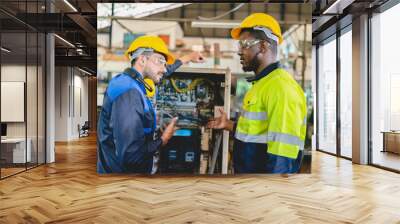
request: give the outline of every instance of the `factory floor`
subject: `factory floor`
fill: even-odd
[[[178,223],[329,223],[400,223],[400,175],[395,173],[369,166],[354,165],[349,161],[319,152],[313,152],[312,173],[288,176],[274,175],[248,175],[221,177],[150,177],[126,175],[109,175],[101,176],[96,173],[96,138],[93,136],[72,142],[56,144],[56,163],[42,166],[0,181],[0,223]]]

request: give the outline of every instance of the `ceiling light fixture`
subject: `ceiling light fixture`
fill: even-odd
[[[6,48],[2,47],[1,47],[1,50],[7,53],[10,53],[12,51]]]
[[[64,1],[73,11],[78,12],[78,10],[69,2],[67,1],[69,0],[64,0]]]
[[[93,75],[87,71],[82,69],[78,67],[78,69],[84,73],[89,75],[89,76]]]
[[[192,27],[195,28],[225,28],[230,29],[238,26],[241,24],[238,22],[227,22],[229,21],[224,22],[204,21],[192,21],[191,24]]]
[[[75,48],[75,45],[74,45],[65,39],[60,36],[56,34],[53,35],[55,36],[62,41],[68,45],[74,48]]]

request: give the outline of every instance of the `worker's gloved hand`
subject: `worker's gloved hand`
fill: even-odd
[[[161,137],[163,146],[167,144],[168,142],[172,137],[176,130],[178,130],[177,126],[176,128],[176,122],[177,124],[178,117],[174,117],[176,118],[173,118],[166,128],[164,129]]]
[[[199,52],[194,51],[194,52],[191,53],[187,55],[182,56],[182,57],[178,59],[181,60],[183,64],[185,64],[189,62],[198,63],[202,63],[204,62],[204,58],[202,54]]]
[[[219,109],[219,111],[221,115],[220,117],[217,117],[209,121],[207,125],[208,128],[219,129],[223,129],[231,131],[233,130],[233,122],[228,119],[226,114],[223,109]]]

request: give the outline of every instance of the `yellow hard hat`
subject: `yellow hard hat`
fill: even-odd
[[[133,41],[128,49],[125,53],[126,56],[130,56],[128,55],[133,52],[139,48],[150,48],[152,49],[156,52],[162,54],[166,57],[167,64],[173,64],[175,60],[174,56],[169,52],[167,47],[163,40],[160,37],[156,36],[151,36],[147,35],[145,36],[141,36],[137,38]]]
[[[281,44],[283,40],[279,23],[271,16],[264,13],[253,13],[247,17],[243,20],[239,27],[232,29],[231,34],[232,38],[238,40],[240,36],[240,33],[243,28],[248,28],[261,27],[269,29],[277,38],[278,36],[278,43]]]

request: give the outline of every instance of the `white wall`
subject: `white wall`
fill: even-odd
[[[55,107],[55,120],[56,126],[55,141],[67,141],[79,138],[78,137],[78,124],[83,125],[85,121],[88,121],[88,78],[81,72],[75,68],[69,67],[56,67],[56,76]],[[80,105],[82,111],[80,114]]]
[[[229,38],[209,38],[191,37],[184,37],[183,39],[185,43],[186,46],[203,45],[203,41],[204,42],[210,45],[211,49],[210,49],[213,53],[214,47],[214,43],[219,43],[220,47],[220,51],[237,51],[238,50],[237,41],[234,40]]]
[[[108,51],[107,50],[105,47],[108,47],[109,41],[109,35],[104,33],[98,33],[97,36],[97,61],[99,62],[104,54]]]
[[[68,73],[69,69],[66,67],[56,67],[55,70],[55,87],[56,85],[55,92],[55,141],[66,141],[68,138],[68,130],[67,120],[69,116],[68,111],[69,104],[68,103],[69,98],[68,94],[69,90],[68,89],[70,83]]]
[[[26,74],[26,69],[25,65],[2,65],[1,68],[1,81],[11,81],[26,82],[25,78]],[[10,137],[25,137],[25,122],[7,122],[7,136]],[[28,66],[28,72],[33,69],[32,67]],[[7,108],[1,108],[1,110],[7,110]]]
[[[240,63],[240,59],[236,52],[238,51],[238,47],[236,41],[231,39],[219,38],[208,38],[188,37],[184,37],[183,40],[185,44],[185,48],[188,48],[195,51],[203,51],[203,42],[210,46],[211,57],[206,58],[204,63],[199,64],[191,63],[187,65],[188,67],[203,68],[230,68],[231,72],[235,74],[236,73],[240,74],[244,72]],[[225,57],[220,57],[220,65],[216,66],[214,64],[214,44],[218,43],[220,48],[220,52],[229,52],[224,54],[231,56],[231,58]]]
[[[74,86],[74,90],[72,98],[75,101],[71,104],[74,105],[72,109],[71,132],[70,131],[71,138],[77,138],[79,137],[78,128],[77,129],[78,123],[81,127],[83,125],[85,121],[88,121],[88,79],[85,75],[85,77],[79,75],[83,73],[79,73],[77,75],[77,70],[75,70],[74,80],[73,84]]]
[[[21,122],[7,122],[7,138],[25,138],[25,134],[30,141],[31,154],[33,162],[36,162],[37,154],[38,153],[39,163],[44,163],[44,144],[45,146],[44,137],[44,101],[44,75],[41,67],[33,66],[28,65],[28,66],[17,64],[3,64],[1,67],[1,81],[18,82],[24,82],[26,85],[26,108],[24,100],[24,106],[20,107],[22,113],[26,114],[26,120]],[[8,107],[3,107],[0,109],[12,113],[12,111],[7,111],[12,109]],[[20,94],[24,94],[24,90],[20,90]],[[8,96],[2,94],[2,98]],[[27,81],[25,80],[27,76]]]
[[[109,37],[108,33],[97,33],[97,44],[101,46],[108,47],[109,41]],[[99,48],[98,49],[97,54],[98,56],[104,54],[105,52],[104,48]],[[100,51],[98,50],[100,49]]]

